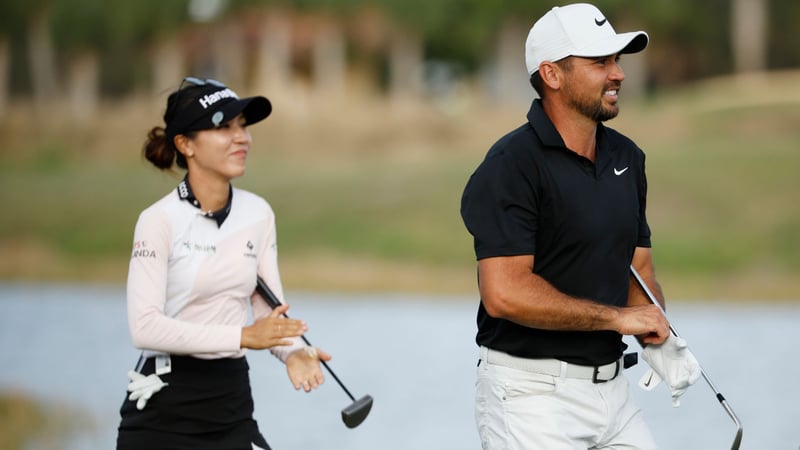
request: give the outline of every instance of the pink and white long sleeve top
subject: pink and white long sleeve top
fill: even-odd
[[[127,303],[129,326],[134,346],[144,351],[145,356],[164,354],[181,354],[206,359],[244,356],[245,351],[241,346],[241,328],[247,324],[250,307],[254,318],[266,316],[272,310],[261,297],[254,293],[257,275],[262,277],[279,298],[284,298],[278,268],[274,211],[264,199],[247,191],[232,188],[229,203],[222,221],[201,210],[193,196],[187,182],[183,181],[178,187],[141,213],[136,225],[127,284]],[[292,345],[273,347],[270,351],[284,362],[290,353],[304,344],[296,337]]]

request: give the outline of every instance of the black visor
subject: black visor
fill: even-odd
[[[246,125],[251,125],[268,117],[272,109],[270,101],[266,97],[257,96],[240,99],[236,93],[219,82],[212,80],[197,80],[205,83],[200,85],[194,84],[182,88],[172,94],[177,109],[171,120],[167,123],[166,134],[170,140],[176,135],[194,131],[215,128],[231,120],[241,113],[245,116]]]

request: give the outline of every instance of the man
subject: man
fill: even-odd
[[[661,311],[633,283],[628,271],[632,264],[663,304],[663,296],[656,282],[650,246],[650,230],[645,216],[646,188],[643,153],[631,140],[601,123],[618,115],[618,98],[624,76],[618,56],[642,51],[650,40],[645,32],[616,33],[606,17],[593,5],[578,4],[550,9],[531,29],[526,42],[526,65],[540,99],[534,100],[526,123],[497,141],[468,182],[462,198],[461,215],[474,240],[481,300],[477,316],[480,353],[476,398],[476,421],[484,449],[653,449],[657,447],[639,409],[629,397],[628,383],[622,374],[624,345],[622,335],[635,335],[646,349],[642,354],[655,371],[651,385],[661,377],[668,382],[675,401],[699,376],[699,367],[683,341],[670,335],[669,324]]]

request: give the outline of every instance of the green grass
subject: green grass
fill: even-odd
[[[256,151],[249,158],[248,173],[234,184],[266,197],[277,213],[282,274],[290,287],[317,289],[336,288],[474,292],[474,260],[471,243],[459,216],[460,194],[467,179],[494,140],[523,121],[525,109],[493,113],[474,112],[453,118],[388,121],[383,116],[371,122],[368,114],[346,121],[332,117],[316,130],[307,123],[292,124],[292,120],[271,119],[263,129],[254,130]],[[794,173],[800,165],[800,102],[751,102],[715,107],[717,98],[728,100],[729,89],[687,89],[665,93],[640,104],[623,105],[622,115],[609,124],[633,138],[646,151],[650,193],[648,213],[654,235],[654,252],[660,279],[674,297],[800,299],[800,282],[795,280],[800,264],[800,213],[795,196],[800,190],[800,178]],[[0,219],[0,249],[15,256],[0,265],[0,279],[66,279],[124,281],[133,226],[139,212],[174,186],[177,180],[144,163],[136,153],[147,124],[126,125],[108,136],[91,130],[40,132],[0,126],[11,137],[0,151],[0,197],[7,209]],[[332,286],[336,276],[347,281]]]
[[[744,270],[750,265],[772,262],[790,271],[800,270],[800,214],[795,206],[795,196],[800,190],[800,179],[795,172],[800,160],[797,147],[800,142],[800,128],[785,126],[792,120],[797,121],[800,117],[796,107],[763,108],[759,107],[713,114],[697,114],[690,118],[695,122],[691,132],[672,141],[656,143],[648,154],[651,195],[649,205],[654,228],[660,234],[665,248],[660,253],[661,263],[673,271],[727,271]]]
[[[320,173],[306,171],[302,167],[284,168],[281,172],[293,174],[304,173],[304,179],[265,176],[262,180],[244,179],[240,184],[257,192],[263,192],[278,213],[278,225],[281,247],[288,250],[309,253],[320,247],[340,252],[354,253],[375,258],[386,258],[412,262],[418,260],[439,264],[458,264],[471,254],[471,250],[463,246],[465,235],[460,229],[459,203],[461,186],[465,181],[462,168],[451,165],[449,161],[435,161],[421,167],[413,163],[393,162],[377,160],[359,163]]]

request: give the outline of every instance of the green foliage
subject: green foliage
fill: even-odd
[[[800,66],[800,52],[797,48],[798,37],[797,32],[797,24],[800,23],[800,2],[793,0],[774,0],[770,2],[770,56],[769,54],[770,66],[778,68],[787,68]]]
[[[23,32],[27,24],[26,18],[33,16],[42,6],[45,0],[32,1],[24,0],[4,0],[2,7],[2,14],[0,14],[0,36],[5,35],[13,35]]]
[[[118,94],[134,92],[144,77],[136,68],[147,66],[146,52],[157,36],[173,34],[189,24],[187,10],[188,0],[138,0],[6,0],[0,18],[0,35],[22,36],[32,17],[38,14],[48,14],[54,42],[58,50],[69,52],[92,48],[100,53],[103,70],[103,92]],[[422,35],[427,58],[454,62],[468,71],[479,70],[482,62],[494,52],[492,43],[498,29],[512,19],[528,26],[554,4],[550,1],[536,0],[228,0],[225,13],[230,14],[249,8],[285,7],[307,11],[327,11],[345,17],[371,5],[385,10],[389,17],[400,25]],[[731,69],[730,28],[731,0],[655,0],[644,2],[632,2],[628,0],[596,0],[596,4],[605,12],[620,31],[633,27],[648,31],[651,36],[652,83],[663,85],[685,80],[726,73]],[[774,68],[800,65],[800,55],[795,48],[799,38],[800,4],[794,0],[771,0],[769,4],[769,62]]]
[[[86,48],[105,50],[118,50],[122,45],[135,44],[139,45],[170,26],[180,26],[186,19],[187,0],[173,0],[166,2],[151,0],[128,1],[122,0],[49,0],[27,1],[9,0],[4,3],[0,23],[0,34],[8,33],[26,26],[31,17],[43,13],[48,16],[54,42],[58,48],[66,50]]]

